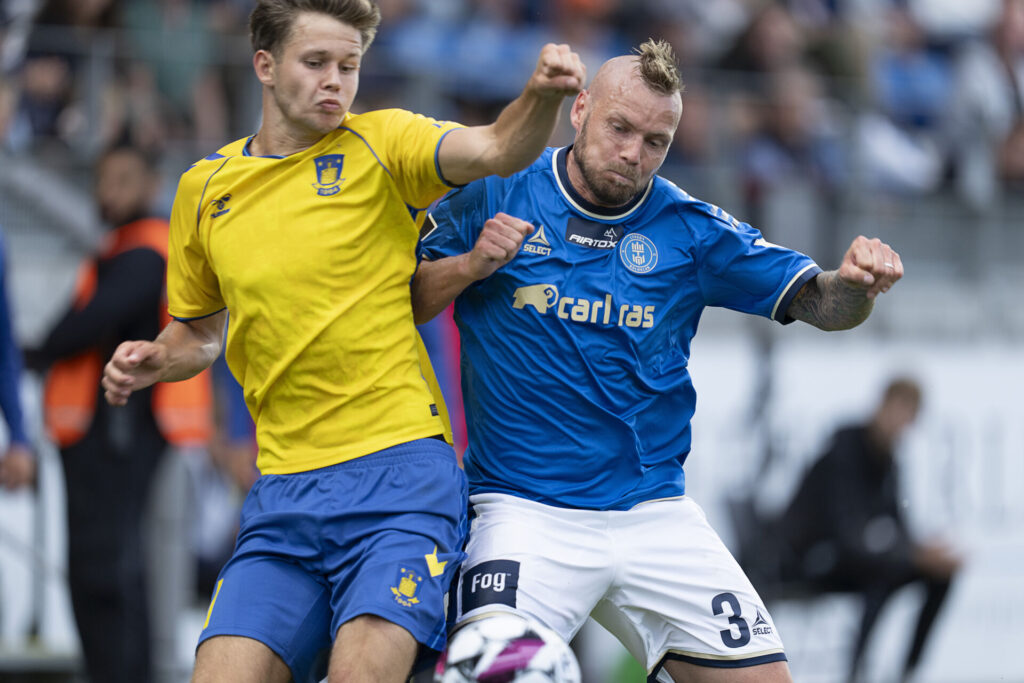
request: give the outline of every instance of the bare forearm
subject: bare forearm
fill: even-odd
[[[534,161],[544,150],[555,128],[563,101],[561,96],[544,95],[529,91],[525,91],[505,108],[492,126],[495,145],[490,152],[488,161],[491,173],[507,176],[524,168]]]
[[[823,330],[830,331],[850,329],[862,323],[871,313],[873,306],[873,299],[867,298],[867,289],[849,284],[841,279],[837,271],[828,271],[818,275],[806,284],[794,298],[788,310],[788,315]]]
[[[427,323],[442,311],[474,280],[466,271],[465,265],[469,255],[468,253],[432,261],[422,261],[412,284],[412,302],[415,324]]]
[[[508,176],[528,166],[543,152],[557,120],[562,99],[526,91],[507,106],[492,125],[453,130],[446,138],[441,148],[440,161],[443,175],[450,182],[460,186],[489,175]]]
[[[489,125],[452,130],[444,139],[439,150],[439,163],[443,177],[453,184],[466,184],[479,178],[494,174],[508,176],[528,166],[542,153],[554,129],[564,97],[579,93],[585,80],[585,69],[578,56],[565,45],[548,44],[542,49],[536,69],[519,96],[504,109],[495,122]]]
[[[212,321],[201,321],[181,322],[173,319],[154,341],[166,348],[166,362],[162,369],[160,381],[182,381],[190,378],[212,365],[222,350],[224,313],[210,317],[221,323],[218,325]]]

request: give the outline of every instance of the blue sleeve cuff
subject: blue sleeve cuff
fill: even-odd
[[[815,277],[823,271],[820,267],[812,263],[799,272],[790,282],[778,299],[771,317],[778,322],[782,324],[789,324],[795,320],[788,316],[788,309],[793,299],[803,286],[810,280]]]

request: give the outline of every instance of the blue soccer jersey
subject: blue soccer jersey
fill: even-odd
[[[421,244],[422,258],[434,260],[470,251],[487,219],[501,211],[531,222],[536,227],[514,259],[487,279],[471,284],[455,301],[455,315],[461,336],[463,388],[469,443],[464,460],[472,494],[498,491],[557,506],[596,509],[628,509],[639,502],[684,494],[683,464],[691,447],[690,422],[695,409],[695,393],[687,367],[691,343],[704,307],[719,306],[787,322],[785,314],[792,296],[821,269],[807,256],[766,242],[758,231],[657,176],[629,205],[612,209],[595,206],[581,197],[570,185],[565,165],[569,148],[549,149],[532,166],[508,178],[488,177],[451,192],[429,214],[428,232]]]

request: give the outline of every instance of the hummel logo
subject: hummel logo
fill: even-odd
[[[543,225],[541,225],[534,234],[523,246],[523,251],[540,255],[548,255],[552,252],[550,245],[546,238]]]
[[[435,544],[433,552],[424,556],[427,564],[429,573],[433,577],[440,576],[444,572],[447,561],[439,561],[437,555],[437,547]]]
[[[227,213],[232,209],[225,208],[226,204],[231,198],[231,194],[227,194],[217,199],[215,199],[210,202],[215,206],[216,211],[210,215],[212,219]]]

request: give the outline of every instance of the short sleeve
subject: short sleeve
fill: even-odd
[[[380,134],[385,152],[384,164],[390,171],[404,201],[412,208],[421,210],[427,207],[442,194],[454,186],[446,181],[441,172],[438,160],[438,151],[443,138],[452,131],[463,126],[454,122],[440,121],[404,110],[394,109],[381,112],[383,117]]]
[[[422,259],[435,260],[468,252],[475,243],[487,218],[487,179],[481,179],[450,192],[433,206],[428,211],[424,228],[425,234],[419,245],[418,254]]]
[[[706,304],[771,318],[783,323],[790,322],[786,315],[789,304],[802,285],[822,271],[811,258],[799,252],[767,242],[757,230],[745,223],[738,222],[723,212],[722,216],[708,216],[709,222],[702,235],[699,271],[699,282]]]
[[[168,312],[172,317],[185,320],[205,317],[225,308],[217,277],[209,261],[200,227],[200,217],[197,209],[198,197],[187,174],[180,183],[171,211],[167,273]]]

